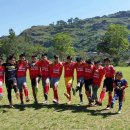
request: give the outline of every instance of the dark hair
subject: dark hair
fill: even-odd
[[[25,57],[25,53],[23,53],[19,55],[20,59],[22,57]]]
[[[32,55],[32,58],[36,58],[38,56],[36,55]]]
[[[54,59],[56,59],[60,57],[58,55],[54,55]]]
[[[104,62],[109,61],[110,62],[112,61],[108,58],[106,58],[105,57]]]
[[[94,64],[100,64],[100,63],[99,59],[98,61],[94,61]]]
[[[87,59],[89,60],[86,60],[87,65],[88,64],[92,64],[92,63],[91,59]]]
[[[117,76],[118,75],[123,76],[123,73],[121,71],[117,71],[115,75],[115,79]]]
[[[15,60],[16,58],[13,53],[12,55],[8,55],[10,56],[6,59],[10,60],[14,58]]]
[[[68,59],[72,60],[72,56],[68,55],[67,58]]]
[[[76,60],[77,62],[81,62],[82,60],[82,58],[81,57],[77,57]]]
[[[40,56],[45,57],[46,56],[47,58],[47,53],[44,53]]]

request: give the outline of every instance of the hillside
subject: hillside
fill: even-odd
[[[53,23],[47,26],[33,26],[30,28],[23,31],[19,36],[25,37],[26,38],[31,42],[34,44],[40,43],[41,44],[45,47],[50,47],[52,43],[52,39],[54,35],[60,32],[66,32],[70,34],[73,38],[74,46],[77,50],[78,49],[85,51],[96,51],[96,47],[98,42],[100,42],[101,38],[104,34],[109,24],[120,24],[126,27],[130,30],[130,11],[121,11],[114,14],[109,14],[111,15],[105,16],[105,15],[101,17],[97,16],[98,17],[83,19],[75,18],[71,18],[66,22],[62,20],[56,22],[58,23],[55,24]]]

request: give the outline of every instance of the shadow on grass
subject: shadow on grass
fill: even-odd
[[[82,113],[80,112],[91,114],[93,116],[103,116],[101,117],[105,118],[109,116],[115,115],[118,113],[112,113],[111,111],[103,109],[99,109],[98,107],[94,107],[82,106],[78,106],[75,104],[70,105],[64,104],[57,105],[55,104],[50,104],[44,105],[41,103],[37,104],[25,104],[24,106],[18,105],[14,105],[14,109],[20,109],[18,110],[23,111],[27,109],[25,108],[34,108],[34,110],[45,109],[43,108],[51,109],[55,109],[55,111],[59,112],[68,111],[68,110],[72,112],[73,113]],[[4,108],[8,108],[8,109],[10,108],[9,105],[4,105],[0,106],[0,108],[2,108],[0,111],[2,111],[3,108],[3,114],[4,113],[7,111],[5,110],[4,109]]]

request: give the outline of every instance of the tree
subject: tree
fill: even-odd
[[[69,34],[65,33],[58,33],[58,34],[54,36],[53,43],[53,47],[56,53],[58,53],[61,58],[62,58],[66,55],[70,55],[68,54],[73,55],[74,55],[75,51],[74,53],[74,49],[72,45],[73,45],[72,38]]]
[[[106,33],[105,34],[103,38],[103,41],[102,42],[98,44],[97,49],[101,52],[110,54],[114,59],[115,63],[117,64],[120,59],[122,53],[128,49],[129,45],[128,37],[129,33],[128,29],[123,26],[116,24],[117,25],[113,24],[109,26]]]

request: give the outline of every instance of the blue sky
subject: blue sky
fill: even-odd
[[[100,16],[109,14],[114,13],[120,11],[125,11],[130,10],[130,0],[0,0],[0,36],[5,35],[9,34],[8,33],[9,28],[13,28],[16,33],[17,34],[18,34],[24,30],[34,25],[47,25],[58,20],[63,20],[67,21],[68,18],[74,17],[78,17],[82,19],[88,18],[96,16]]]

